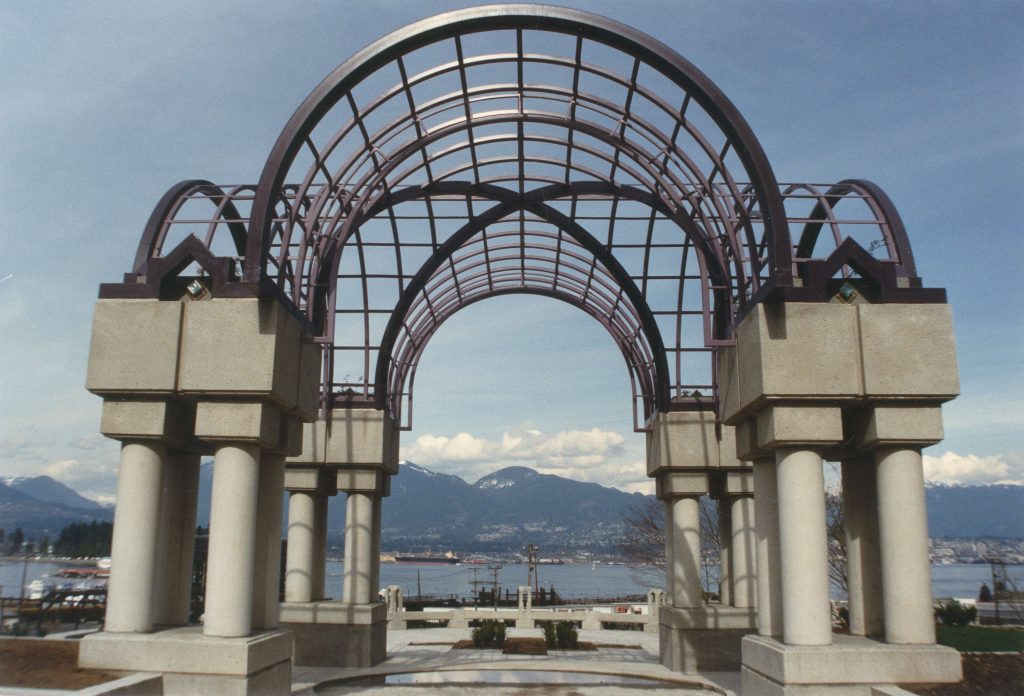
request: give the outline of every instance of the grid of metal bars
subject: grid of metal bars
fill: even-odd
[[[256,186],[218,187],[209,182],[185,182],[169,191],[152,215],[136,257],[135,272],[145,276],[145,262],[193,231],[216,256],[233,258],[243,282],[275,284],[324,346],[323,406],[357,400],[387,407],[406,428],[410,424],[413,380],[420,357],[433,332],[462,307],[500,293],[536,293],[574,304],[603,324],[619,347],[631,375],[637,429],[658,409],[714,407],[713,349],[729,342],[736,313],[775,287],[790,287],[810,260],[824,257],[848,236],[906,277],[915,275],[905,232],[886,194],[869,182],[845,181],[834,185],[778,184],[759,143],[737,109],[706,76],[664,44],[619,23],[575,9],[511,5],[458,10],[413,24],[372,44],[330,74],[300,106],[277,140]],[[803,230],[792,243],[790,228]]]
[[[658,382],[656,350],[641,318],[646,313],[653,318],[665,358],[670,405],[715,400],[711,353],[715,346],[730,343],[713,333],[714,292],[691,239],[681,234],[669,217],[635,200],[600,194],[576,195],[546,202],[549,207],[584,228],[607,257],[601,259],[558,225],[534,213],[515,210],[474,233],[447,254],[442,247],[482,211],[493,207],[493,200],[469,195],[442,194],[408,200],[365,222],[353,237],[337,271],[331,321],[320,338],[327,348],[323,387],[325,397],[372,401],[382,399],[407,428],[411,424],[414,375],[423,350],[436,330],[462,307],[499,294],[528,293],[548,296],[577,306],[603,325],[624,356],[633,386],[635,424],[639,430],[657,406]],[[803,231],[793,249],[798,263],[828,256],[847,236],[856,239],[882,261],[899,264],[898,219],[892,220],[866,183],[780,185],[791,227]],[[192,233],[217,254],[243,262],[236,236],[249,222],[254,186],[196,186],[176,192],[145,251],[156,257]],[[378,363],[388,324],[401,299],[409,295],[407,305],[382,363]],[[309,206],[307,199],[296,205],[296,187],[289,187],[273,224],[282,230],[292,208]],[[617,261],[644,301],[638,306],[624,292],[622,282],[608,267],[607,256]],[[433,258],[438,267],[411,291],[418,273]],[[298,307],[307,310],[305,293],[298,296]],[[379,369],[386,370],[382,384],[376,379]]]

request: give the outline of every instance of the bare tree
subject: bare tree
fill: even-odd
[[[847,555],[842,498],[841,491],[833,488],[825,491],[825,504],[828,551],[828,566],[830,585],[844,597],[848,597],[848,580]]]
[[[649,497],[633,507],[623,520],[625,533],[618,547],[621,554],[629,562],[636,565],[636,574],[639,582],[659,586],[665,583],[665,513],[664,504],[656,498]],[[702,499],[700,507],[700,520],[702,583],[705,596],[710,595],[711,588],[717,585],[720,551],[720,542],[716,509],[708,500]]]
[[[664,583],[665,546],[665,515],[663,503],[652,497],[633,507],[623,520],[625,534],[618,548],[623,557],[629,562],[638,566],[636,572],[639,581],[649,584]],[[847,596],[847,574],[846,545],[841,490],[837,487],[830,487],[824,494],[827,531],[829,582],[843,597]],[[719,584],[721,544],[716,506],[703,497],[700,506],[702,585],[706,596]]]

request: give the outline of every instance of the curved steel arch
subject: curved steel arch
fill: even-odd
[[[279,137],[256,186],[221,187],[201,179],[180,182],[163,196],[146,224],[131,273],[122,284],[101,286],[101,296],[173,299],[196,279],[218,296],[273,296],[306,322],[310,338],[328,347],[322,376],[325,407],[337,396],[383,404],[414,381],[415,367],[429,336],[461,307],[498,294],[530,292],[573,303],[605,325],[624,355],[645,415],[667,408],[706,407],[705,390],[716,390],[709,353],[730,342],[733,323],[761,301],[826,302],[848,281],[876,302],[944,302],[944,291],[922,288],[903,223],[885,192],[869,181],[850,179],[834,184],[778,184],[757,140],[737,110],[706,76],[668,47],[624,25],[578,10],[509,4],[460,10],[419,22],[386,36],[338,67],[304,100]],[[543,236],[549,228],[578,255],[560,270]],[[516,250],[487,244],[520,235],[519,270],[491,265]],[[384,315],[419,333],[418,343],[376,321]],[[459,283],[463,252],[476,267]],[[546,48],[558,35],[567,51],[555,56]],[[339,355],[359,377],[354,381],[335,363]],[[798,244],[791,244],[790,224],[803,227]],[[403,366],[389,373],[381,367],[394,357]],[[541,53],[526,50],[535,41],[544,45]]]
[[[484,300],[502,296],[524,294],[546,297],[560,301],[585,312],[607,329],[603,316],[591,306],[577,302],[575,297],[567,293],[561,293],[541,288],[508,288],[491,291],[470,297],[459,304],[458,309],[442,317],[433,328],[431,334],[436,333],[444,323],[459,311]],[[428,342],[424,341],[416,347],[414,359],[409,365],[404,377],[409,387],[404,391],[401,383],[389,383],[389,399],[393,401],[389,406],[389,412],[399,417],[396,422],[412,423],[413,387],[419,361]],[[635,373],[631,368],[629,371],[631,386],[634,392],[633,407],[635,425],[645,421],[649,414],[645,414],[645,419],[641,420],[637,405],[636,393],[642,393],[646,404],[643,384],[638,385]],[[408,395],[409,414],[404,414],[400,406],[392,403],[396,396],[400,397],[404,394]],[[632,356],[625,349],[614,333],[609,330],[616,342],[629,369],[632,364]]]
[[[768,270],[772,284],[789,285],[792,277],[792,251],[782,203],[771,167],[752,131],[730,101],[705,75],[667,46],[627,26],[586,12],[553,7],[510,5],[459,10],[420,22],[393,33],[364,49],[329,75],[295,112],[279,138],[265,166],[255,198],[246,255],[245,280],[257,283],[265,277],[270,244],[272,212],[289,169],[302,148],[308,145],[318,159],[319,154],[309,138],[322,118],[346,96],[354,106],[352,89],[375,70],[416,49],[441,40],[481,31],[510,29],[560,32],[594,41],[618,49],[657,70],[681,88],[686,96],[679,119],[684,122],[685,104],[691,100],[701,106],[725,136],[753,183],[753,196],[760,204],[759,212],[765,232]],[[371,148],[370,137],[364,127],[364,139]],[[376,153],[373,163],[380,164]],[[733,256],[743,258],[739,250]],[[758,258],[747,260],[760,264]]]
[[[531,243],[522,245],[525,235],[515,230],[493,233],[486,229],[469,238],[459,249],[460,255],[455,264],[445,265],[445,258],[419,293],[410,287],[412,303],[401,319],[399,333],[389,350],[378,355],[378,367],[387,366],[387,387],[376,387],[396,420],[402,415],[402,397],[407,397],[411,406],[412,389],[411,382],[424,347],[444,322],[464,307],[491,296],[518,293],[549,296],[577,307],[594,317],[615,340],[627,364],[634,393],[634,420],[639,425],[654,412],[658,378],[655,372],[655,351],[647,341],[641,314],[646,309],[634,307],[611,272],[560,229],[555,232],[530,231]],[[643,404],[643,419],[637,411],[637,400]]]
[[[417,295],[446,260],[476,234],[511,212],[524,208],[546,220],[570,236],[604,266],[635,308],[653,354],[656,379],[653,405],[660,410],[668,409],[669,400],[668,366],[666,361],[664,344],[656,322],[646,302],[632,279],[619,262],[576,222],[539,201],[530,202],[512,199],[501,202],[466,223],[443,244],[420,268],[403,293],[391,314],[380,345],[375,374],[375,395],[379,404],[383,407],[389,384],[390,356],[399,333]]]
[[[241,215],[235,204],[235,198],[243,191],[255,189],[248,186],[232,187],[229,193],[210,181],[199,179],[189,179],[175,184],[163,195],[149,216],[138,246],[133,266],[133,273],[144,274],[149,259],[162,254],[164,243],[172,221],[187,201],[195,197],[207,198],[215,207],[215,212],[207,226],[203,242],[209,248],[219,223],[226,223],[236,250],[240,257],[245,254],[247,239],[246,218]]]
[[[917,271],[909,239],[902,219],[891,200],[882,188],[873,182],[862,179],[845,179],[831,186],[823,194],[816,192],[818,200],[801,233],[796,252],[798,258],[811,258],[823,225],[827,222],[832,229],[836,247],[843,241],[834,213],[835,206],[849,195],[863,199],[875,216],[875,222],[891,260],[898,264],[899,274],[908,277],[917,277]]]

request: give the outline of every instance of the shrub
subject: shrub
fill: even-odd
[[[973,606],[967,606],[955,600],[950,600],[946,604],[936,607],[935,614],[942,624],[948,626],[965,626],[974,622],[977,616],[977,609]]]
[[[554,623],[550,622],[543,623],[544,638],[546,647],[551,648],[555,648],[557,644],[556,631]]]
[[[559,648],[568,649],[576,649],[578,641],[578,632],[574,625],[570,622],[562,621],[555,626],[555,631],[556,641]]]
[[[472,634],[472,640],[475,648],[500,648],[504,645],[506,629],[504,622],[492,620],[484,620],[479,627],[473,629]]]

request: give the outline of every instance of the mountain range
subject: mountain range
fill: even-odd
[[[384,548],[407,551],[451,549],[479,553],[521,550],[526,543],[538,544],[546,556],[589,550],[594,552],[613,551],[624,531],[623,518],[647,496],[589,483],[542,474],[525,467],[507,467],[470,483],[457,476],[435,472],[410,462],[402,462],[382,511],[382,537]],[[1024,487],[1005,485],[971,486],[930,485],[925,489],[931,537],[989,537],[1024,538]],[[0,479],[0,527],[9,533],[20,526],[28,538],[41,539],[45,533],[54,539],[67,524],[94,520],[111,521],[114,511],[82,496],[70,488],[46,476]],[[212,463],[202,464],[197,522],[203,527],[209,524]],[[329,504],[329,528],[332,545],[340,546],[344,523],[344,495],[337,495]]]
[[[75,522],[88,522],[93,520],[108,521],[113,520],[113,509],[105,507],[80,495],[72,489],[47,476],[11,478],[0,477],[0,528],[9,534],[18,527],[22,528],[27,538],[41,540],[46,534],[54,541],[63,528]]]

